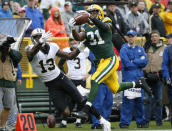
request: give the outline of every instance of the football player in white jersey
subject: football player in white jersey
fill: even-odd
[[[90,49],[86,48],[81,52],[80,52],[78,56],[75,58],[71,60],[66,60],[65,58],[61,58],[59,62],[58,66],[63,72],[64,70],[63,65],[64,65],[66,61],[67,64],[68,71],[67,74],[68,78],[72,80],[76,87],[80,85],[85,88],[86,88],[86,78],[90,75],[87,72],[87,59],[89,55],[89,50]],[[64,52],[68,52],[69,53],[73,51],[75,49],[79,42],[75,40],[74,39],[71,35],[69,39],[70,46],[63,49]],[[63,117],[63,118],[59,126],[57,127],[62,128],[66,128],[67,124],[67,118]],[[81,120],[82,119],[78,118],[76,120],[76,126],[77,128],[81,128]],[[78,105],[75,106],[77,106],[77,110],[79,110],[82,108]]]
[[[82,87],[86,88],[86,78],[88,77],[87,68],[87,59],[89,55],[89,51],[90,52],[88,48],[85,48],[83,51],[78,54],[78,56],[71,60],[67,60],[63,58],[60,59],[58,66],[60,69],[64,71],[64,70],[63,66],[66,61],[68,70],[67,74],[68,78],[72,80],[75,85],[77,86],[81,85]],[[69,39],[70,47],[67,47],[63,49],[64,52],[68,52],[69,53],[73,51],[75,49],[79,42],[75,40],[71,37]]]
[[[69,97],[74,101],[77,103],[82,104],[85,100],[79,92],[76,87],[71,80],[68,79],[64,73],[62,73],[55,63],[55,58],[56,56],[63,57],[67,59],[72,59],[77,56],[80,52],[78,48],[75,50],[69,53],[64,52],[59,49],[58,45],[54,43],[50,43],[46,42],[47,40],[51,35],[49,32],[45,33],[46,32],[42,29],[38,28],[34,30],[33,31],[31,35],[32,42],[33,44],[32,45],[28,45],[25,49],[28,59],[31,64],[32,68],[34,71],[45,85],[48,89],[51,98],[53,102],[56,109],[62,114],[68,116],[70,113],[70,108],[69,103],[70,105]]]
[[[56,109],[62,114],[68,116],[70,115],[70,107],[72,106],[69,106],[71,102],[70,100],[72,100],[81,105],[84,105],[86,101],[84,97],[80,94],[76,87],[71,80],[69,80],[67,76],[63,73],[60,70],[55,63],[55,58],[56,56],[63,57],[70,60],[76,57],[79,53],[83,51],[85,47],[84,48],[83,44],[79,44],[75,50],[69,53],[61,51],[56,43],[48,43],[47,41],[50,36],[51,38],[51,34],[49,32],[45,33],[44,29],[37,28],[32,31],[31,37],[33,45],[29,45],[25,48],[26,54],[28,59],[31,64],[32,68],[34,71],[39,77],[46,87],[48,87],[49,94],[53,102]],[[98,112],[92,105],[89,111],[89,112],[94,115],[99,116],[102,124],[106,127],[107,127],[107,122]]]

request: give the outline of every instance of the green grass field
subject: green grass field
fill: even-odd
[[[111,122],[112,127],[116,128],[111,130],[114,131],[128,131],[128,130],[130,131],[135,130],[133,131],[140,130],[144,131],[147,130],[151,130],[162,131],[160,130],[172,131],[172,127],[170,123],[171,122],[165,122],[164,121],[163,126],[159,127],[157,127],[155,122],[153,121],[148,125],[150,125],[149,128],[138,128],[136,127],[136,123],[134,122],[132,122],[129,128],[130,129],[120,129],[118,125],[119,125],[119,122]],[[40,131],[95,131],[90,129],[91,125],[92,124],[83,124],[82,127],[84,128],[75,128],[75,124],[69,124],[68,123],[67,128],[60,128],[62,129],[56,128],[48,128],[46,124],[43,125],[46,127],[42,127],[44,126],[40,124],[38,125],[37,126],[37,130]],[[56,127],[58,125],[57,123]]]

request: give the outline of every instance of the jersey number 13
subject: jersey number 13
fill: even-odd
[[[45,61],[47,62],[45,64],[49,65],[49,66],[46,70],[44,66],[43,60],[42,59],[39,63],[42,69],[41,73],[46,73],[48,69],[50,71],[55,69],[55,67],[54,60],[52,58]]]

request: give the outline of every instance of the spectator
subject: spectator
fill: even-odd
[[[148,46],[145,45],[145,50],[147,54],[148,58],[149,61],[147,65],[144,69],[145,73],[145,77],[147,78],[147,82],[150,87],[151,87],[153,95],[153,98],[145,93],[144,100],[144,109],[146,121],[147,126],[149,126],[149,123],[151,119],[151,105],[155,103],[155,107],[153,111],[154,111],[156,124],[157,126],[161,126],[163,125],[162,120],[162,93],[163,83],[160,77],[162,60],[163,56],[163,52],[165,47],[163,42],[160,38],[160,35],[158,31],[152,31],[150,35],[151,39],[150,43],[146,43],[150,45]]]
[[[166,9],[167,7],[167,5],[169,0],[161,0],[161,2],[164,6],[165,4]]]
[[[7,123],[8,127],[10,127],[15,128],[16,124],[17,116],[18,112],[18,108],[17,104],[19,103],[15,102],[15,104],[11,109],[11,111],[9,115]],[[15,90],[18,90],[16,88],[20,86],[21,86],[22,82],[22,71],[20,65],[21,64],[18,64],[17,69],[17,75],[16,82],[16,86]],[[15,97],[17,97],[16,95]]]
[[[26,16],[26,12],[25,8],[19,8],[18,13],[20,18],[25,18]]]
[[[65,2],[65,0],[41,0],[40,5],[40,9],[42,10],[45,21],[46,20],[49,18],[50,14],[49,15],[49,10],[53,7],[58,7],[60,11],[60,12],[64,11],[64,7],[63,6]]]
[[[0,18],[13,18],[12,12],[11,12],[10,8],[10,4],[8,0],[4,0],[3,2],[2,0],[2,8],[0,8]]]
[[[137,81],[138,80],[142,77],[144,76],[143,69],[146,65],[147,65],[148,61],[146,54],[143,48],[137,45],[136,41],[136,37],[137,35],[135,31],[131,30],[127,32],[127,37],[128,43],[124,44],[121,49],[120,51],[120,55],[122,63],[121,72],[122,70],[122,81],[125,82]],[[124,91],[123,94],[121,111],[120,125],[119,123],[120,128],[128,128],[132,120],[133,114],[134,114],[137,126],[137,128],[145,128],[145,122],[143,106],[143,90],[139,89],[132,88]]]
[[[147,11],[146,13],[146,6],[144,1],[140,1],[139,3],[138,1],[138,9],[139,13],[141,13],[146,21],[148,22],[149,20],[149,16]]]
[[[69,20],[74,17],[75,14],[72,10],[72,4],[69,0],[68,2],[65,2],[64,7],[64,12],[62,12],[62,15],[61,15],[65,25],[66,29],[66,31],[68,35],[69,36],[72,32],[68,24]]]
[[[76,12],[80,10],[84,10],[85,8],[85,7],[81,5],[82,6],[76,5],[75,6],[76,3],[81,2],[83,1],[81,0],[71,0],[73,7],[73,11]]]
[[[93,100],[93,105],[100,113],[107,121],[109,118],[109,116],[111,113],[113,102],[113,95],[111,91],[110,90],[107,85],[102,82],[99,86],[97,95],[96,96],[94,102]],[[92,120],[92,124],[91,129],[102,129],[102,125],[101,125],[99,120],[94,116],[91,116]],[[91,69],[90,73],[93,74],[96,70],[96,66],[94,62],[95,61],[95,57],[93,53],[90,51],[89,59],[91,62]]]
[[[64,8],[65,0],[50,0],[52,1],[52,5],[54,5],[51,7],[57,7],[60,11],[61,12],[65,11],[64,10]]]
[[[12,10],[13,16],[14,18],[18,18],[19,16],[18,11],[20,7],[19,3],[15,2],[13,2],[12,6]]]
[[[146,4],[146,6],[148,10],[149,11],[152,5],[152,1],[150,0],[144,0]]]
[[[124,19],[125,23],[126,21],[127,16],[126,18],[126,16],[130,10],[128,6],[128,4],[124,4],[117,6],[117,8],[120,12],[120,13]],[[125,0],[120,0],[123,1],[127,1]]]
[[[171,76],[172,68],[172,57],[171,59],[172,55],[172,33],[170,34],[168,34],[167,37],[167,42],[168,46],[164,49],[163,57],[162,66],[162,74],[166,82],[167,88],[167,93],[169,104],[169,110],[170,108],[169,113],[170,111],[169,116],[171,123],[172,126],[172,74]]]
[[[28,4],[26,8],[25,7],[26,11],[26,17],[30,18],[32,20],[32,24],[31,25],[27,31],[25,35],[26,37],[30,36],[31,32],[36,28],[40,28],[44,29],[44,19],[42,14],[35,6],[35,1],[33,0],[28,0]]]
[[[89,54],[89,49],[87,48],[82,52],[80,52],[78,56],[75,58],[71,60],[67,60],[63,58],[61,58],[58,65],[60,69],[64,72],[64,70],[63,66],[66,61],[67,63],[67,69],[68,67],[67,77],[74,83],[76,87],[81,86],[84,88],[86,88],[86,80],[89,75],[88,76],[87,69],[87,61]],[[70,36],[70,40],[69,38],[70,43],[70,47],[67,47],[63,49],[64,52],[68,52],[68,53],[72,52],[79,43],[79,42],[73,39],[74,38]],[[59,124],[59,128],[63,128],[66,127],[67,123],[67,118],[63,118],[63,119],[60,125]],[[76,120],[76,126],[77,128],[81,128],[81,120],[82,119],[78,118]],[[79,111],[81,107],[79,105],[75,105],[77,106],[77,111]]]
[[[161,13],[160,15],[163,20],[166,30],[166,34],[172,33],[172,0],[169,0],[167,8],[167,11]]]
[[[163,37],[165,37],[166,33],[166,32],[163,20],[161,18],[159,15],[160,11],[160,6],[162,6],[158,3],[157,3],[152,6],[153,12],[153,13],[150,17],[150,23],[149,21],[150,27],[150,31],[154,30],[158,30],[160,32],[160,36]]]
[[[169,33],[166,37],[166,41],[167,39],[166,44],[167,45],[168,45],[172,44],[172,33]]]
[[[148,22],[144,18],[138,11],[138,6],[137,8],[138,3],[136,2],[131,2],[130,5],[130,11],[127,15],[127,21],[130,29],[135,30],[137,32],[137,36],[142,36],[148,33],[148,27],[149,29]]]
[[[67,36],[65,28],[64,21],[62,20],[60,11],[57,7],[53,7],[51,10],[51,14],[47,21],[46,20],[45,26],[45,30],[46,32],[49,31],[51,32],[53,37],[65,37]]]
[[[22,7],[26,5],[27,5],[27,0],[13,0],[13,2],[15,2],[19,3],[21,7]]]
[[[129,29],[128,25],[125,23],[124,19],[120,13],[118,9],[116,9],[116,5],[108,5],[108,9],[107,13],[108,11],[107,15],[112,21],[112,41],[115,47],[118,51],[119,52],[121,48],[122,44],[126,43],[125,42],[124,38],[121,36],[124,36],[127,32]],[[118,32],[117,30],[118,28]],[[120,33],[122,34],[119,34]]]
[[[0,103],[1,104],[3,105],[3,108],[1,112],[0,113],[0,120],[1,118],[0,125],[0,130],[5,131],[7,130],[6,126],[6,122],[10,113],[11,108],[13,107],[16,99],[15,98],[15,88],[16,74],[16,70],[15,72],[14,68],[17,68],[17,66],[20,61],[22,57],[20,53],[19,52],[14,50],[10,48],[10,45],[15,42],[14,38],[6,35],[1,34],[1,40],[3,39],[3,41],[1,41],[1,46],[0,53],[1,53],[0,66]]]
[[[153,5],[157,3],[160,4],[160,12],[164,12],[165,11],[165,7],[162,3],[161,5],[161,0],[152,0],[152,5],[149,11],[150,16],[153,12],[153,7],[154,9]]]

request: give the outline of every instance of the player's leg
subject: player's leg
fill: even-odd
[[[65,93],[64,93],[63,97],[65,98],[64,101],[66,103],[66,107],[63,112],[62,114],[62,118],[61,123],[56,127],[59,128],[66,128],[67,126],[67,122],[68,118],[67,118],[72,110],[74,106],[74,101],[73,103],[72,98]]]
[[[117,61],[116,63],[116,59],[117,60],[115,56],[114,57],[105,59],[101,59],[101,60],[96,71],[92,76],[91,79],[91,88],[88,100],[85,106],[82,110],[83,112],[78,112],[81,113],[77,115],[81,118],[84,113],[85,111],[85,113],[89,114],[90,111],[93,115],[95,115],[96,118],[99,119],[101,118],[101,116],[92,105],[92,103],[94,100],[97,94],[98,90],[98,83],[99,85],[102,81],[110,76],[112,72],[110,71],[115,67],[117,69],[119,62]]]
[[[150,95],[152,95],[152,92],[150,88],[147,84],[144,78],[142,76],[138,81],[134,82],[135,81],[131,82],[124,82],[118,83],[117,75],[116,71],[118,67],[116,63],[113,68],[110,70],[108,74],[101,78],[99,82],[103,81],[107,84],[111,91],[115,94],[121,91],[123,91],[130,88],[142,88]]]
[[[45,83],[46,86],[50,88],[58,88],[58,90],[62,90],[72,98],[75,102],[79,103],[83,103],[85,100],[84,96],[83,98],[82,96],[79,91],[78,91],[76,87],[72,81],[68,79],[66,75],[62,73],[60,73],[60,74],[57,78],[52,81],[48,82]]]
[[[106,88],[104,88],[104,84],[101,83],[99,86],[97,95],[96,96],[93,102],[93,105],[102,116],[103,116],[103,106],[106,93]],[[91,128],[93,129],[102,128],[98,119],[93,115],[91,116],[92,120],[92,127]]]

